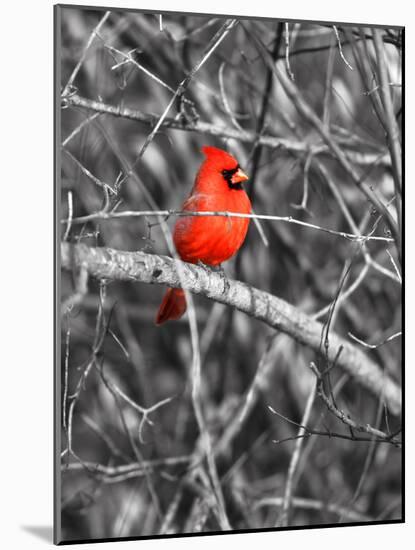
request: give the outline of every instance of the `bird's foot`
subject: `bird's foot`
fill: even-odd
[[[222,264],[217,264],[219,265],[212,266],[212,270],[217,273],[223,274],[225,277],[225,272],[223,267]]]
[[[223,282],[223,292],[221,293],[225,294],[229,291],[230,287],[229,281],[227,277],[226,273],[222,265],[220,264],[215,266],[214,265],[213,269],[215,272],[219,274]]]
[[[213,272],[219,274],[221,279],[223,283],[223,289],[222,293],[225,294],[229,291],[230,287],[229,281],[224,270],[223,266],[220,264],[213,266],[208,265],[204,263],[200,260],[198,260],[197,265],[205,270],[208,274]]]
[[[218,273],[225,274],[224,269],[221,264],[215,265],[210,265],[205,263],[199,259],[196,265],[206,270],[206,271]]]
[[[208,266],[210,265],[206,264],[200,260],[198,260],[196,265],[197,265],[205,270],[205,271],[210,272],[213,270],[213,266]]]

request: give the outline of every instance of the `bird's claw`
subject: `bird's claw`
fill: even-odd
[[[229,281],[224,270],[224,269],[221,264],[216,265],[214,266],[210,266],[204,263],[200,260],[198,260],[197,265],[202,268],[209,274],[213,272],[219,274],[223,282],[223,289],[222,293],[225,294],[229,291],[230,287]]]
[[[205,271],[210,272],[212,268],[212,266],[209,266],[201,261],[202,260],[198,260],[197,263],[197,265],[205,270]]]
[[[219,272],[221,277],[223,281],[224,288],[223,289],[223,294],[227,294],[229,292],[230,288],[230,284],[225,272],[222,267],[221,270]]]
[[[229,281],[227,277],[224,269],[222,265],[220,264],[213,268],[214,271],[219,274],[223,282],[223,292],[221,293],[225,294],[229,291],[230,287]]]

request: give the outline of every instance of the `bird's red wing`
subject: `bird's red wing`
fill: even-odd
[[[197,193],[199,194],[190,195],[187,200],[183,203],[182,208],[183,211],[189,211],[194,212],[203,211],[207,211],[208,209],[207,207],[211,199],[208,195]]]

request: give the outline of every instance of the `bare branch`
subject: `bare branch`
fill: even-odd
[[[153,422],[148,418],[149,414],[153,412],[162,406],[170,402],[174,398],[171,397],[161,400],[157,403],[147,408],[141,406],[135,401],[127,395],[114,383],[107,378],[106,379],[107,385],[111,390],[117,394],[126,402],[132,407],[139,412],[142,416],[139,426],[138,433],[140,442],[143,443],[144,442],[142,433],[144,428],[145,424],[153,425]]]
[[[278,216],[262,214],[248,214],[236,212],[214,212],[204,211],[196,212],[173,210],[126,211],[116,212],[113,210],[109,212],[104,210],[103,211],[72,219],[70,223],[75,224],[84,223],[95,220],[99,220],[134,217],[161,217],[180,216],[184,217],[193,216],[218,216],[242,218],[284,222],[291,223],[312,229],[322,231],[329,234],[342,237],[352,241],[362,242],[371,241],[378,241],[390,243],[394,241],[392,238],[372,235],[359,235],[330,229],[296,219],[290,216]],[[68,223],[69,220],[65,219],[60,223]]]
[[[69,151],[67,149],[63,149],[66,155],[76,164],[83,174],[89,178],[94,184],[115,196],[116,192],[109,184],[102,181],[91,173],[87,168],[83,166],[81,162]]]
[[[317,379],[317,392],[319,396],[325,404],[330,412],[345,424],[353,430],[370,434],[371,436],[385,440],[390,440],[393,436],[382,431],[367,424],[360,424],[355,421],[347,414],[336,406],[332,399],[330,399],[323,389],[323,373],[320,372],[313,362],[310,366]],[[342,353],[337,356],[341,357]]]
[[[314,436],[325,437],[331,439],[341,439],[355,442],[374,443],[372,442],[390,444],[400,449],[402,442],[396,438],[399,433],[387,434],[378,437],[373,435],[363,436],[357,436],[351,429],[348,434],[336,432],[328,429],[324,431],[320,429],[316,429],[296,422],[290,419],[277,411],[270,406],[268,406],[269,410],[274,414],[291,424],[298,426],[302,431],[296,435],[277,440],[273,440],[273,443],[280,444],[287,442],[296,441],[299,439],[308,439]]]
[[[62,403],[62,424],[64,429],[67,430],[67,423],[66,419],[67,413],[67,402],[68,392],[69,370],[69,363],[70,341],[70,326],[68,323],[67,333],[66,331],[65,350],[64,377],[64,391]]]
[[[353,68],[350,64],[346,59],[343,53],[342,45],[340,39],[337,27],[334,24],[333,27],[336,37],[338,45],[340,55],[345,64],[349,69],[353,70]]]
[[[292,499],[293,485],[294,478],[300,457],[302,447],[303,439],[300,436],[296,441],[295,448],[290,461],[286,483],[282,508],[281,516],[278,522],[279,526],[288,526],[288,519],[289,511]],[[303,426],[308,423],[315,397],[317,384],[315,382],[307,400],[298,434],[298,436],[304,435],[307,432]]]
[[[374,520],[364,514],[340,505],[306,498],[294,497],[292,500],[293,507],[297,508],[317,510],[323,512],[328,511],[343,516],[351,521],[372,521]],[[269,498],[263,498],[255,503],[255,507],[272,506],[282,507],[283,503],[283,497],[271,497]]]
[[[399,140],[399,129],[395,118],[390,90],[389,80],[388,75],[385,57],[384,46],[380,30],[378,29],[373,29],[373,39],[377,57],[379,71],[380,89],[385,115],[384,119],[388,137],[388,142],[390,150],[396,191],[400,194],[402,183],[402,159],[401,148]]]
[[[153,470],[169,466],[186,465],[191,461],[192,456],[179,456],[175,457],[170,457],[151,460],[144,460],[137,462],[133,462],[116,466],[111,466],[88,461],[82,462],[72,462],[65,466],[65,471],[87,471],[87,473],[101,477],[104,482],[109,483],[114,483],[135,477],[140,477]]]
[[[159,128],[170,128],[185,131],[192,131],[200,134],[238,140],[243,143],[258,143],[267,147],[278,148],[294,153],[304,153],[309,151],[311,144],[305,141],[298,141],[270,135],[256,133],[248,130],[241,131],[232,127],[216,125],[200,120],[189,120],[170,118],[165,116]],[[137,121],[154,126],[160,118],[156,115],[122,106],[116,106],[82,97],[77,94],[73,94],[64,100],[69,105],[84,108],[96,112]],[[390,166],[390,158],[387,151],[381,151],[377,153],[358,153],[349,150],[346,157],[352,162],[362,165],[371,165],[376,159],[381,165]],[[315,153],[328,155],[331,150],[323,143],[315,147]]]
[[[289,23],[285,21],[285,31],[284,35],[285,39],[285,59],[286,69],[287,73],[291,79],[292,80],[294,80],[294,75],[291,69],[290,62],[290,53],[289,32]]]
[[[78,62],[69,78],[67,83],[62,93],[62,98],[65,98],[71,91],[72,86],[75,79],[85,60],[87,54],[95,38],[108,18],[111,12],[107,10],[104,15],[99,22],[92,32]]]
[[[63,148],[77,135],[81,132],[82,129],[94,120],[99,117],[101,113],[97,112],[91,115],[86,117],[65,139],[61,144]]]
[[[400,271],[390,251],[387,249],[386,251],[394,268],[396,275],[400,283],[402,283],[402,276]]]
[[[393,334],[388,337],[377,344],[371,344],[367,343],[353,335],[352,333],[348,333],[349,337],[363,346],[368,348],[371,349],[376,349],[382,346],[386,343],[389,342],[402,335],[401,331],[398,332]]]
[[[231,108],[226,94],[224,81],[223,74],[225,66],[225,62],[222,62],[220,66],[218,75],[220,91],[221,96],[223,105],[230,119],[233,124],[240,132],[245,133],[245,131],[237,121]]]
[[[68,237],[71,229],[73,216],[73,194],[72,190],[68,190],[67,198],[68,202],[68,218],[67,225],[63,238],[64,241],[68,240]]]
[[[75,306],[81,303],[88,291],[88,271],[86,265],[81,265],[78,273],[76,274],[75,289],[74,293],[67,297],[61,304],[61,313],[62,315],[67,313]]]

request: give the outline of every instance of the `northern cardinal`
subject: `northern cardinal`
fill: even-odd
[[[193,263],[202,263],[209,266],[216,266],[229,259],[239,250],[245,239],[249,224],[249,218],[245,218],[218,216],[191,216],[178,218],[174,228],[173,239],[178,254],[183,261]],[[246,214],[251,213],[251,203],[241,184],[249,177],[242,171],[236,159],[224,150],[209,146],[204,146],[202,150],[206,157],[198,171],[192,191],[182,207],[182,211],[198,212],[225,211],[242,213]],[[160,306],[155,323],[159,325],[169,320],[179,319],[186,312],[186,303],[184,290],[169,288],[166,293]]]

